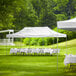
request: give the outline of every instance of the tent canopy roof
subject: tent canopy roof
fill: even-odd
[[[66,34],[62,34],[54,31],[52,30],[48,27],[24,27],[23,29],[18,32],[17,32],[13,34],[8,34],[7,37],[21,38],[30,37],[66,37]]]
[[[4,30],[0,31],[0,33],[7,32],[14,32],[14,30]]]
[[[58,21],[57,23],[57,27],[61,29],[67,30],[76,31],[76,18],[73,18],[73,19],[62,21]]]

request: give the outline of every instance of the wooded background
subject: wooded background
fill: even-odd
[[[76,17],[76,0],[0,0],[0,30],[13,29],[16,31],[18,31],[25,27],[38,26],[47,26],[51,28],[56,31],[57,27],[57,21],[61,20],[65,20]],[[59,32],[64,33],[68,35],[68,39],[76,38],[76,33],[71,31],[59,30]],[[0,38],[3,38],[5,35],[6,34],[2,35],[4,34],[0,34]]]

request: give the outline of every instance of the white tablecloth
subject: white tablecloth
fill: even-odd
[[[70,55],[66,55],[64,61],[65,66],[66,65],[70,63],[76,63],[76,55],[68,54]]]

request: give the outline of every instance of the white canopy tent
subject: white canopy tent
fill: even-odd
[[[73,18],[73,19],[62,21],[58,21],[57,23],[57,27],[60,29],[68,30],[72,31],[76,31],[76,18]]]
[[[65,34],[59,33],[54,31],[48,27],[24,27],[23,29],[18,32],[17,32],[13,34],[9,34],[6,36],[12,38],[10,37],[18,38],[23,38],[30,37],[28,38],[33,37],[57,37],[57,50],[58,48],[58,38],[61,37],[67,37],[67,35]],[[57,54],[57,72],[58,70],[58,52]]]
[[[8,33],[13,32],[15,31],[13,30],[3,30],[1,31],[0,32],[1,33],[6,32],[10,32]]]
[[[58,21],[57,23],[57,27],[60,29],[68,30],[72,31],[76,31],[76,18],[73,18],[73,19],[62,21]],[[64,61],[65,66],[66,65],[70,63],[76,63],[76,55],[68,54],[70,55],[66,55]],[[71,67],[71,66],[70,65],[70,67]]]
[[[9,36],[8,39],[0,39],[0,45],[14,45],[13,40],[14,40],[12,36],[12,40]],[[14,30],[10,29],[11,30],[4,30],[0,31],[0,33],[10,32],[9,33],[9,34],[12,33],[14,33]]]
[[[26,27],[24,28],[18,32],[11,34],[9,34],[6,36],[12,38],[10,37],[19,38],[34,37],[66,37],[66,34],[59,33],[52,30],[48,27]]]

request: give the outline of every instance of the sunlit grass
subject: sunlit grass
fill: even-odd
[[[25,75],[29,76],[33,75],[34,76],[40,76],[38,75],[43,76],[49,75],[48,76],[57,74],[58,73],[59,76],[60,72],[63,73],[63,70],[64,66],[63,68],[64,64],[62,62],[64,58],[64,56],[59,56],[59,65],[58,70],[60,71],[57,72],[57,60],[56,56],[50,56],[52,57],[48,56],[5,56],[1,55],[0,58],[1,58],[0,61],[0,73],[3,73],[4,76],[7,72],[7,75],[10,75],[8,76],[13,75],[12,73],[14,73],[14,75],[15,75],[19,76],[17,75],[21,76]]]
[[[65,58],[64,54],[66,54],[66,50],[68,53],[68,54],[72,54],[71,53],[75,55],[76,53],[76,46],[75,48],[76,44],[76,39],[68,41],[67,40],[67,51],[66,49],[66,42],[59,43],[58,46],[60,50],[60,52],[58,58],[58,72],[57,69],[57,55],[47,56],[48,55],[44,56],[45,55],[41,56],[36,56],[32,55],[34,56],[26,55],[28,56],[23,55],[25,56],[18,54],[20,55],[11,55],[9,54],[10,48],[16,48],[14,47],[19,48],[57,48],[57,45],[56,44],[49,46],[51,45],[47,46],[27,46],[23,45],[19,42],[16,43],[16,46],[0,46],[0,76],[73,76],[73,75],[75,76],[76,74],[76,73],[71,71],[72,70],[67,69],[65,72],[64,58]]]

